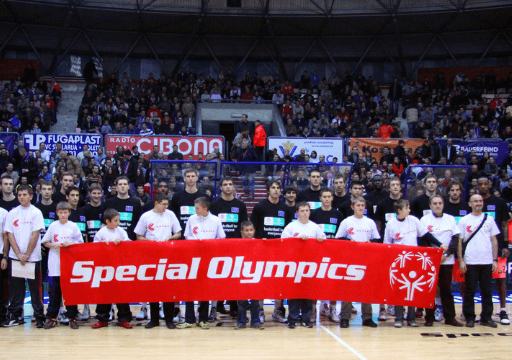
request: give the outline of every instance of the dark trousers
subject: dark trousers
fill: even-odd
[[[474,297],[478,284],[480,285],[480,290],[482,301],[481,321],[487,321],[491,319],[493,308],[491,283],[492,279],[492,265],[467,265],[467,271],[465,275],[465,280],[466,288],[465,295],[463,299],[463,312],[466,320],[475,320],[476,315],[475,314]]]
[[[312,299],[288,299],[289,314],[288,318],[289,322],[295,323],[300,320],[299,318],[301,312],[302,314],[302,322],[310,322],[310,317],[312,310]]]
[[[208,322],[209,301],[200,301],[199,303],[199,307],[198,311],[199,313],[199,317],[198,321],[201,322]],[[194,308],[194,302],[186,302],[185,317],[185,322],[191,324],[195,324],[196,320]]]
[[[117,316],[119,322],[130,322],[132,319],[132,315],[129,304],[121,304],[117,303],[116,306],[118,311]],[[112,304],[98,304],[96,308],[96,318],[100,321],[109,322],[110,312],[112,308]]]
[[[250,300],[250,307],[249,304],[249,300],[239,300],[238,303],[238,324],[243,325],[247,324],[247,309],[250,308],[251,320],[251,325],[261,325],[259,318],[260,302],[259,300]]]
[[[4,293],[3,289],[4,271],[0,270],[0,320],[4,320],[6,318],[7,314],[7,308],[5,304],[3,299]]]
[[[395,309],[396,321],[403,321],[404,319],[404,306],[395,306]],[[415,307],[408,307],[407,317],[407,321],[411,321],[415,320]]]
[[[173,321],[174,313],[174,302],[164,302],[163,304],[163,308],[165,320],[167,322]],[[160,317],[159,314],[159,304],[158,302],[152,303],[154,302],[150,303],[150,307],[151,321],[159,322],[158,321]]]
[[[440,288],[440,292],[443,309],[443,314],[445,321],[454,319],[456,314],[455,315],[454,299],[451,291],[452,273],[453,269],[453,265],[441,265],[438,276],[438,287]],[[426,309],[425,320],[434,320],[435,306],[431,309]]]
[[[52,319],[56,319],[58,315],[62,298],[62,294],[60,282],[60,277],[50,277],[49,302],[47,310],[47,318]],[[77,305],[66,305],[67,316],[70,320],[76,318],[78,311]]]
[[[12,277],[12,264],[13,260],[9,259],[9,281],[10,303],[8,309],[10,314],[18,318],[22,316],[25,296],[25,278]],[[41,267],[40,262],[35,262],[35,279],[27,279],[29,287],[34,316],[38,319],[44,320],[44,309],[42,300],[41,277]]]

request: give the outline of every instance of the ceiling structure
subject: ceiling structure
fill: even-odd
[[[329,61],[338,71],[340,62],[351,61],[353,72],[366,60],[391,62],[399,74],[408,75],[416,70],[422,60],[450,58],[456,66],[463,66],[466,59],[473,59],[472,63],[478,66],[486,56],[505,58],[512,56],[512,1],[505,0],[249,0],[233,1],[229,0],[28,0],[1,0],[0,5],[0,48],[0,53],[11,49],[35,52],[45,73],[52,74],[62,59],[69,54],[95,54],[98,58],[121,57],[115,69],[104,67],[108,72],[117,71],[127,58],[155,57],[170,76],[176,73],[186,59],[207,59],[215,61],[221,70],[226,61],[236,59],[239,68],[246,60],[268,60],[276,64],[285,79],[294,75],[287,64],[293,62],[298,70],[303,61]],[[172,68],[163,64],[172,59]],[[235,8],[227,5],[242,5]]]

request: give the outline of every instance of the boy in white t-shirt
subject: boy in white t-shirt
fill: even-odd
[[[72,208],[70,204],[66,202],[61,202],[56,206],[56,211],[59,221],[55,221],[50,225],[43,238],[42,242],[45,247],[49,248],[48,261],[48,270],[52,285],[50,288],[49,305],[47,309],[47,321],[44,326],[45,329],[50,329],[55,327],[58,323],[57,318],[62,298],[62,292],[60,282],[60,251],[61,247],[67,247],[74,244],[83,243],[82,235],[79,228],[74,222],[68,221]],[[69,325],[71,329],[79,329],[76,319],[78,311],[77,305],[66,306],[67,313],[66,315],[69,319]]]
[[[227,238],[223,229],[221,220],[216,216],[209,212],[210,202],[206,197],[199,197],[194,201],[195,211],[196,213],[190,217],[187,222],[184,234],[185,239],[190,240],[199,240]],[[185,322],[177,325],[177,329],[182,329],[194,327],[196,326],[196,319],[194,309],[194,301],[186,303],[185,318]],[[209,301],[200,301],[198,310],[199,316],[199,326],[203,329],[209,329],[208,321]]]
[[[414,246],[418,246],[418,237],[424,243],[428,243],[442,248],[446,251],[448,247],[444,245],[428,232],[428,228],[415,217],[410,214],[410,210],[409,201],[405,199],[400,199],[394,205],[397,216],[387,223],[385,231],[384,244],[392,244]],[[404,306],[395,306],[395,310],[396,318],[394,326],[400,329],[403,325],[403,316]],[[407,317],[408,326],[414,327],[418,327],[415,317],[415,308],[409,305]]]
[[[163,193],[159,193],[155,196],[154,203],[154,209],[146,212],[141,216],[134,230],[138,240],[147,241],[167,241],[180,239],[182,230],[179,221],[173,212],[167,209],[169,204],[168,194]],[[174,302],[163,302],[163,310],[166,324],[169,329],[177,328],[173,321],[174,309]],[[150,303],[151,320],[146,324],[145,328],[150,329],[159,326],[159,302]]]
[[[336,235],[336,238],[344,239],[356,242],[368,242],[380,239],[380,235],[377,229],[375,222],[371,219],[364,216],[366,205],[366,200],[362,197],[356,197],[351,202],[351,207],[355,214],[342,221]],[[362,303],[362,312],[363,326],[373,327],[373,328],[378,326],[372,319],[372,304]],[[352,309],[352,302],[343,301],[342,306],[340,325],[341,328],[348,328]]]
[[[120,244],[123,241],[130,241],[126,231],[119,226],[120,220],[120,214],[116,209],[109,208],[104,213],[103,218],[106,223],[106,226],[100,229],[96,234],[93,242],[104,242],[108,244],[112,242],[116,245]],[[110,320],[110,312],[112,308],[112,304],[98,304],[96,308],[96,315],[98,322],[90,326],[94,329],[98,329],[103,327],[107,327]],[[132,329],[130,322],[132,319],[132,315],[129,304],[121,304],[117,303],[116,305],[118,310],[118,325],[126,329]]]
[[[281,238],[299,238],[303,240],[307,240],[310,238],[315,238],[320,242],[324,241],[326,237],[325,233],[320,228],[317,224],[309,220],[310,212],[310,205],[306,202],[301,202],[296,205],[296,211],[298,215],[298,220],[290,223],[285,227],[281,235]],[[288,299],[289,314],[288,319],[288,327],[293,330],[299,320],[299,314],[302,313],[302,325],[308,328],[312,328],[313,326],[310,319],[313,301],[309,299]]]
[[[4,230],[7,234],[10,246],[9,257],[9,290],[10,294],[9,317],[4,324],[4,326],[13,326],[22,324],[24,321],[22,317],[25,294],[25,278],[17,277],[13,268],[13,264],[19,265],[24,267],[34,263],[34,279],[27,278],[37,328],[44,328],[44,310],[41,293],[41,254],[40,231],[45,229],[43,216],[40,210],[30,204],[33,197],[33,191],[31,187],[27,185],[21,185],[18,189],[18,200],[21,204],[9,212],[6,219]]]

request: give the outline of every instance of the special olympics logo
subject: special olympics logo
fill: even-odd
[[[435,281],[437,277],[437,270],[429,256],[425,253],[409,251],[403,251],[393,262],[390,267],[390,284],[392,289],[405,290],[406,292],[405,301],[412,301],[416,291],[422,292],[426,290],[430,293],[434,288]]]

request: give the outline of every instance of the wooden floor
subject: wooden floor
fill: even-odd
[[[261,331],[248,328],[235,331],[233,327],[235,323],[227,317],[223,317],[208,330],[198,329],[168,330],[162,320],[160,328],[146,330],[143,326],[146,322],[131,322],[136,326],[131,330],[120,328],[113,323],[107,328],[93,330],[89,325],[96,321],[92,318],[87,322],[80,322],[80,330],[74,330],[62,325],[50,330],[36,329],[33,322],[15,327],[0,329],[0,359],[124,359],[248,359],[321,359],[419,359],[465,359],[510,359],[512,328],[500,325],[496,330],[477,325],[474,329],[449,327],[437,322],[433,328],[425,328],[421,319],[419,328],[407,328],[397,329],[393,328],[394,318],[388,317],[388,322],[380,322],[378,329],[362,328],[360,315],[353,316],[350,329],[343,329],[322,317],[317,318],[317,324],[312,330],[301,327],[291,330],[284,325],[269,321],[274,306],[265,306],[266,317],[265,330]],[[374,304],[374,319],[376,320],[378,306]],[[132,311],[136,314],[139,307],[133,306]],[[459,304],[456,312],[461,313]],[[470,336],[460,337],[462,333]]]

